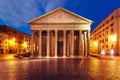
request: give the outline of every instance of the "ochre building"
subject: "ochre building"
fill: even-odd
[[[65,9],[61,8],[58,8],[54,10],[34,19],[28,22],[31,26],[32,35],[31,36],[31,41],[32,47],[31,47],[33,55],[37,53],[38,53],[38,57],[69,57],[80,56],[85,55],[83,56],[88,56],[90,52],[90,26],[92,23],[92,21],[85,18],[69,11]]]
[[[109,15],[97,26],[96,27],[92,32],[91,35],[90,40],[91,38],[91,46],[90,50],[91,48],[91,53],[96,53],[110,55],[120,55],[120,8],[119,8],[115,10]]]
[[[15,29],[5,25],[0,25],[0,54],[15,53],[23,53],[31,50],[30,47],[30,42],[31,36],[28,34],[23,33]]]

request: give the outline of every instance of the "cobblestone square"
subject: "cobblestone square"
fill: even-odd
[[[43,59],[25,60],[19,60],[15,59],[11,60],[1,60],[0,63],[0,80],[120,80],[120,64],[119,60],[109,60],[99,59],[91,57],[87,59],[71,58],[59,58]]]

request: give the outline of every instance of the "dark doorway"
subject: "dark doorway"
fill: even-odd
[[[9,51],[10,55],[12,52],[11,48]]]
[[[43,40],[41,47],[42,45],[42,56],[44,56],[45,57],[47,53],[47,41],[46,36],[42,36],[42,42]]]
[[[63,41],[58,41],[58,56],[63,56]]]
[[[3,54],[3,49],[0,49],[0,54]]]

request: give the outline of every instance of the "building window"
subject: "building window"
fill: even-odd
[[[104,22],[103,25],[104,27]]]
[[[108,29],[108,26],[105,28]]]
[[[101,43],[101,40],[98,42]]]
[[[106,45],[106,48],[108,48],[108,45]]]
[[[108,19],[107,22],[105,23],[108,23]]]
[[[7,48],[6,51],[7,53]]]
[[[113,49],[113,44],[111,46]]]
[[[113,28],[111,28],[111,32],[113,32]]]
[[[102,43],[104,43],[104,39],[103,38]]]
[[[106,42],[108,42],[108,38],[106,38]]]
[[[108,32],[107,30],[107,34],[108,36]]]
[[[104,30],[105,29],[101,30],[104,31]]]
[[[113,22],[110,26],[112,27],[114,24]]]
[[[112,21],[114,17],[112,15],[111,19]]]

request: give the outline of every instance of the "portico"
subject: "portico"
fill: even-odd
[[[92,21],[82,17],[69,11],[62,8],[58,8],[50,12],[32,20],[28,23],[31,25],[32,36],[31,43],[31,51],[32,55],[37,54],[38,57],[70,57],[79,56],[77,57],[85,56],[89,56],[90,50],[90,26],[92,23]]]

